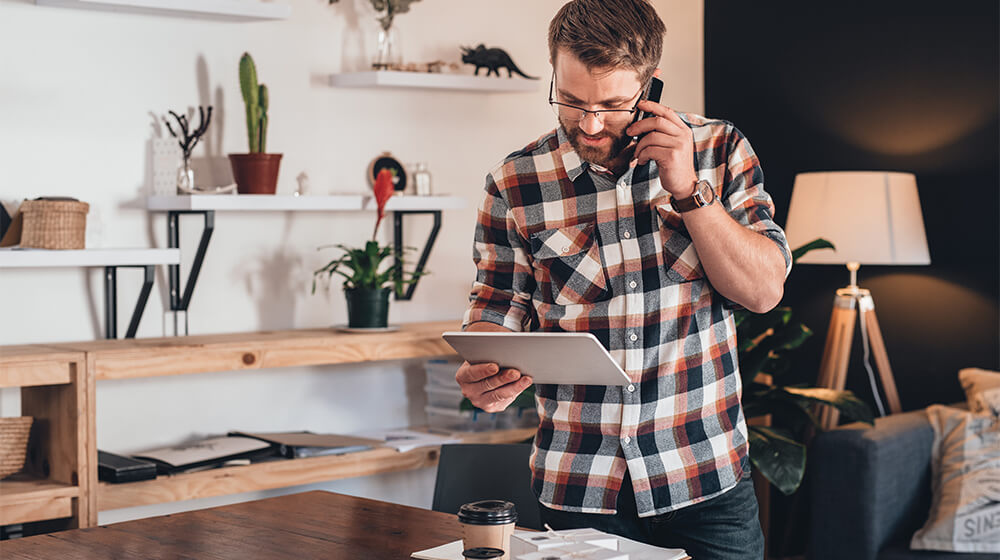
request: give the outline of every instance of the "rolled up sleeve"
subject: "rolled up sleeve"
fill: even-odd
[[[764,176],[759,160],[746,137],[733,126],[728,138],[726,175],[722,195],[722,201],[733,219],[744,226],[771,239],[779,248],[785,260],[785,277],[789,275],[792,265],[792,257],[784,231],[773,221],[774,205],[771,197],[764,189]]]

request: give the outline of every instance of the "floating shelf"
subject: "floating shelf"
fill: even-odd
[[[70,250],[20,249],[2,249],[0,253],[0,268],[85,267],[167,265],[180,263],[179,249],[92,249]]]
[[[334,87],[353,88],[413,88],[502,93],[529,92],[537,91],[539,82],[518,77],[510,78],[504,77],[412,72],[390,71],[367,71],[335,74],[330,77],[330,85]]]
[[[346,195],[304,196],[278,195],[194,195],[152,196],[147,199],[147,209],[154,211],[344,211],[376,210],[376,203],[371,195],[347,194]],[[390,199],[385,209],[389,211],[398,211],[462,209],[466,206],[465,198],[454,196],[426,196],[400,195]]]
[[[402,452],[386,447],[340,455],[287,460],[275,460],[243,466],[227,467],[170,476],[160,476],[153,480],[128,483],[99,483],[98,506],[99,511],[263,490],[348,478],[431,467],[437,464],[440,450],[439,445]],[[449,436],[459,438],[465,443],[508,443],[522,441],[535,435],[535,427],[475,433],[454,433]]]
[[[35,0],[37,5],[58,7],[112,11],[196,17],[209,17],[234,21],[252,21],[286,19],[291,15],[290,5],[253,0]]]

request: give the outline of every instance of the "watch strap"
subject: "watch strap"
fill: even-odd
[[[691,196],[684,198],[671,198],[671,205],[675,211],[682,213],[706,206],[711,205],[715,200],[716,196],[714,190],[709,182],[705,180],[701,180],[696,183],[694,192]],[[709,193],[706,198],[705,193]]]

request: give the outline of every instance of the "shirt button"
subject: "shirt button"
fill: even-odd
[[[569,246],[565,246],[563,247],[562,248],[562,253],[565,254],[569,253],[570,250]]]
[[[633,384],[629,384],[626,389],[630,392],[634,392],[635,391],[635,387]]]
[[[623,236],[627,239],[628,239],[632,236],[631,235],[629,231],[625,231],[624,233],[623,231]]]
[[[637,339],[638,338],[636,334],[633,333],[629,335],[629,340],[635,342]]]
[[[637,286],[637,282],[633,281],[632,280],[629,284],[629,287],[633,289],[635,289]]]
[[[631,442],[631,438],[629,436],[625,436],[623,442],[624,440],[624,443],[628,444]]]

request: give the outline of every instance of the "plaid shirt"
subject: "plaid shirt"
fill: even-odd
[[[626,467],[631,476],[640,516],[657,515],[708,499],[736,486],[747,460],[747,430],[741,409],[734,304],[712,290],[679,214],[670,207],[670,195],[661,187],[655,161],[629,170],[619,178],[598,166],[582,162],[561,127],[506,158],[488,176],[475,234],[474,252],[477,274],[464,324],[485,320],[515,331],[588,331],[596,336],[633,381],[626,386],[536,385],[536,397],[540,420],[531,460],[533,487],[541,503],[550,508],[587,513],[613,513]],[[693,130],[697,176],[711,183],[733,220],[774,240],[786,258],[786,275],[792,263],[784,232],[772,221],[773,203],[764,188],[760,163],[744,136],[729,123],[686,113],[679,115]]]

